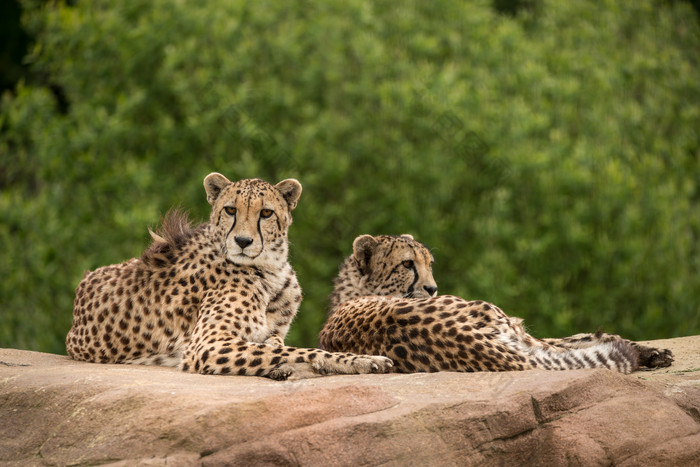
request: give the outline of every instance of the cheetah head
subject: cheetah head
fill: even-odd
[[[370,235],[363,235],[356,238],[353,243],[353,258],[361,275],[359,283],[360,288],[364,290],[366,295],[376,295],[415,298],[437,296],[437,286],[432,274],[433,257],[427,247],[414,239],[411,235],[405,234],[400,236],[383,235],[374,237]]]
[[[283,180],[274,186],[260,179],[248,179],[232,182],[219,173],[211,173],[203,180],[208,202],[212,207],[210,223],[214,228],[221,243],[222,250],[227,260],[239,265],[276,266],[282,261],[287,261],[288,246],[287,232],[292,221],[291,212],[296,206],[302,190],[301,184],[297,180],[291,179]]]

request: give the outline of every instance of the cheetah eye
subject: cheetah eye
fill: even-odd
[[[261,218],[268,218],[272,216],[273,212],[273,210],[269,209],[262,209],[260,213]]]
[[[410,260],[406,260],[401,263],[404,267],[405,267],[409,269],[413,268],[414,264],[414,261]]]
[[[224,210],[229,216],[233,216],[236,214],[237,210],[235,207],[227,206],[225,208],[224,206]]]

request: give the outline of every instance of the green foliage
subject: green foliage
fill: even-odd
[[[700,27],[689,6],[675,2],[537,1],[517,13],[499,14],[489,2],[419,1],[276,2],[131,0],[31,7],[24,21],[37,40],[30,58],[34,70],[64,91],[69,106],[64,113],[49,89],[20,83],[13,94],[3,96],[0,118],[0,345],[64,353],[63,339],[70,326],[73,292],[85,270],[135,257],[148,243],[147,231],[170,206],[183,205],[200,221],[209,215],[201,179],[212,170],[234,179],[257,177],[273,182],[296,177],[305,186],[291,231],[292,259],[306,296],[287,342],[296,345],[315,345],[336,271],[358,234],[411,233],[434,249],[436,278],[441,292],[493,301],[511,315],[523,317],[536,336],[556,336],[604,328],[634,339],[669,337],[700,332],[700,62]]]

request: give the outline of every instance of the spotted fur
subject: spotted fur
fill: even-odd
[[[670,350],[645,347],[612,334],[581,334],[561,339],[537,339],[526,332],[520,318],[510,317],[495,305],[482,301],[469,301],[453,296],[433,296],[436,291],[431,269],[432,256],[426,247],[408,236],[363,236],[357,238],[353,245],[353,253],[341,266],[330,302],[329,317],[319,336],[321,347],[327,350],[385,355],[394,361],[393,372],[475,371],[500,371],[533,369],[560,370],[584,368],[607,368],[628,374],[640,366],[655,367],[669,366],[673,360]]]
[[[209,222],[192,228],[186,214],[172,210],[166,217],[160,230],[152,235],[153,243],[139,258],[86,273],[77,289],[74,305],[73,325],[66,339],[67,353],[76,360],[106,363],[150,364],[179,367],[185,371],[207,374],[230,374],[266,376],[275,379],[300,378],[326,374],[384,372],[392,366],[389,358],[288,347],[283,342],[302,299],[301,291],[294,271],[288,262],[288,229],[292,221],[291,211],[295,208],[301,192],[301,186],[297,180],[287,179],[274,186],[257,178],[231,182],[221,174],[212,173],[203,180],[207,198],[212,207]]]

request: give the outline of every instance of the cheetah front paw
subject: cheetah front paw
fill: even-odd
[[[662,368],[670,366],[674,360],[672,351],[668,349],[660,349],[642,346],[636,346],[639,353],[639,365],[651,368]]]
[[[393,367],[393,361],[389,358],[382,356],[359,355],[352,365],[359,369],[358,373],[388,373]]]
[[[279,365],[268,373],[267,377],[274,380],[281,381],[291,381],[322,376],[308,363],[285,363],[280,365]]]
[[[334,374],[355,374],[384,373],[389,372],[393,366],[393,361],[387,357],[366,355],[353,355],[342,359],[338,358],[334,359],[322,359],[314,361],[312,365],[318,373],[323,375]]]

